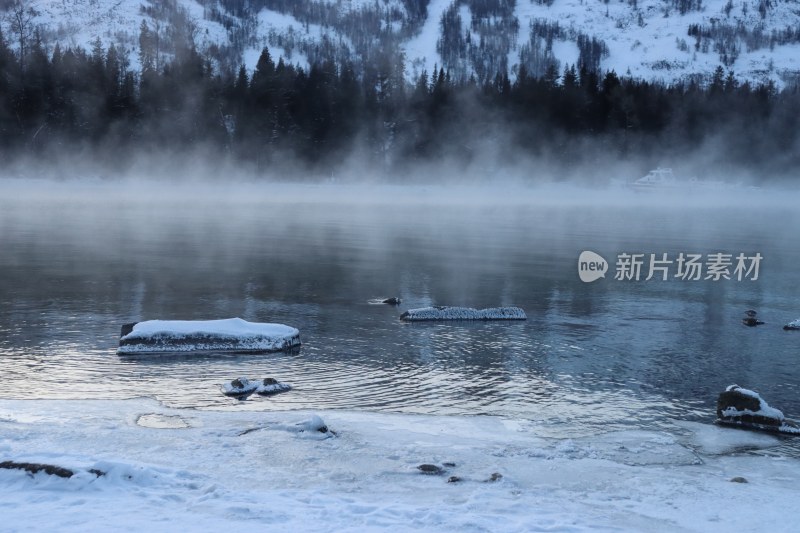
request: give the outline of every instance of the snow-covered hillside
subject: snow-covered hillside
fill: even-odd
[[[561,73],[569,64],[668,83],[693,77],[709,77],[720,65],[741,80],[756,83],[772,80],[779,88],[800,80],[800,3],[796,0],[273,0],[187,0],[126,2],[118,0],[21,0],[23,7],[33,9],[31,20],[49,45],[90,47],[98,37],[106,48],[111,42],[128,53],[132,68],[138,67],[139,35],[143,21],[167,43],[176,32],[171,27],[178,21],[187,27],[197,47],[231,63],[243,63],[252,70],[263,47],[269,47],[274,58],[306,67],[311,62],[325,59],[350,60],[357,65],[374,62],[380,56],[402,51],[405,57],[405,76],[410,80],[439,66],[450,70],[452,75],[488,79],[504,69],[513,80],[523,67],[531,75],[541,75],[548,69]],[[12,20],[13,9],[9,6],[3,20],[3,33],[13,45],[18,39]]]

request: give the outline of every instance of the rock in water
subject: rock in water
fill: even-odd
[[[718,422],[725,424],[751,429],[764,430],[789,434],[800,435],[800,426],[794,421],[785,417],[781,411],[768,405],[758,393],[735,385],[730,385],[719,395],[717,403],[717,411]]]
[[[787,324],[782,328],[785,330],[800,330],[800,318],[797,319],[792,321]]]
[[[748,310],[745,312],[745,316],[742,320],[742,323],[747,326],[752,327],[759,325],[763,325],[765,322],[756,319],[757,312],[754,310]]]
[[[268,396],[291,390],[291,385],[279,382],[275,378],[264,378],[255,391],[259,396]]]
[[[438,306],[412,309],[401,314],[400,319],[404,321],[428,321],[451,320],[526,320],[527,317],[524,311],[518,307],[502,307],[481,309],[477,309],[462,307]]]
[[[382,303],[387,304],[394,305],[398,305],[401,303],[401,299],[397,297],[393,297],[382,300]]]
[[[222,392],[227,396],[235,397],[241,399],[245,398],[257,390],[259,383],[251,381],[248,379],[243,377],[239,377],[221,386]]]
[[[237,318],[201,321],[161,320],[153,320],[123,325],[117,354],[125,354],[206,351],[251,352],[265,352],[285,350],[300,345],[299,330],[282,324],[254,323]]]

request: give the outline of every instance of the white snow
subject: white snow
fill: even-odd
[[[189,321],[173,320],[150,320],[136,323],[131,332],[120,338],[121,344],[117,353],[133,353],[159,351],[228,350],[276,350],[299,345],[299,331],[295,328],[281,324],[247,322],[239,317],[230,319]]]
[[[155,28],[154,21],[140,10],[143,5],[152,4],[152,1],[136,2],[126,2],[118,0],[64,0],[57,2],[46,0],[31,0],[25,3],[37,13],[32,22],[46,30],[45,38],[50,39],[49,45],[59,43],[63,49],[80,47],[91,52],[93,42],[99,38],[104,48],[114,44],[120,52],[127,54],[131,69],[136,71],[140,70],[138,48],[138,41],[141,21],[147,21],[151,30]],[[221,24],[204,18],[204,7],[194,0],[178,0],[178,5],[185,10],[196,29],[194,36],[196,46],[202,51],[212,44],[228,43],[228,32]],[[7,21],[0,17],[0,22],[7,39],[9,34]],[[161,23],[161,31],[166,31],[165,24]]]
[[[495,308],[477,309],[462,307],[435,306],[415,309],[410,309],[401,315],[401,320],[412,321],[443,320],[524,320],[527,318],[524,311],[520,308],[516,307],[501,307]]]
[[[782,30],[788,26],[796,26],[800,21],[800,15],[794,2],[773,2],[762,21],[757,0],[746,0],[736,3],[729,15],[723,13],[728,0],[703,0],[701,11],[690,11],[682,15],[663,0],[638,0],[636,10],[627,2],[602,2],[590,0],[554,0],[551,6],[541,5],[530,0],[517,0],[515,14],[520,23],[519,43],[528,41],[530,21],[537,18],[559,23],[562,28],[580,31],[604,41],[609,49],[609,57],[601,61],[602,70],[613,70],[618,74],[671,83],[695,74],[708,75],[721,64],[719,54],[711,47],[707,50],[695,50],[695,38],[688,35],[689,25],[696,24],[709,27],[715,24],[726,24],[734,27],[740,22],[750,29],[762,24],[766,35],[773,29]],[[780,45],[771,50],[767,47],[749,52],[742,43],[739,56],[730,68],[740,81],[758,83],[771,79],[779,86],[783,86],[782,73],[798,73],[800,67],[796,44]],[[574,61],[575,56],[553,46],[555,55],[564,65]],[[682,40],[686,44],[682,51],[679,46]],[[742,11],[746,3],[747,15]]]
[[[434,67],[443,67],[441,58],[436,51],[436,45],[440,35],[440,22],[443,14],[453,2],[453,0],[431,0],[427,8],[428,16],[419,34],[408,41],[405,45],[405,51],[406,59],[410,67],[408,71],[413,78],[425,71],[432,76]]]
[[[143,398],[122,401],[0,400],[0,461],[48,463],[76,471],[71,479],[0,469],[0,513],[5,531],[80,531],[110,529],[117,531],[229,531],[271,529],[286,531],[477,531],[506,532],[539,531],[758,531],[787,532],[796,530],[796,503],[800,497],[800,461],[770,453],[727,453],[734,450],[776,447],[781,441],[765,435],[703,424],[685,424],[672,433],[661,431],[624,431],[570,439],[541,438],[541,423],[492,417],[423,416],[356,412],[257,412],[240,410],[232,399],[230,411],[176,410]],[[144,427],[136,422],[143,415],[180,418],[189,427]],[[444,475],[422,475],[416,468],[423,463],[444,467]],[[456,483],[445,482],[452,475],[462,479]],[[747,479],[747,483],[731,483],[734,477]],[[98,478],[89,469],[107,472]],[[716,446],[709,454],[706,449],[708,441]],[[322,425],[336,433],[321,433]],[[490,483],[495,472],[503,477]]]
[[[800,329],[800,318],[799,318],[790,322],[785,326],[789,327],[787,328]]]

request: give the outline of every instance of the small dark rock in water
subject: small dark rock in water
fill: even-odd
[[[752,317],[746,317],[742,319],[743,324],[747,326],[752,327],[759,325],[763,325],[765,323]]]
[[[495,482],[500,480],[503,478],[502,474],[495,472],[496,473],[492,473],[487,482]]]
[[[134,327],[137,323],[135,322],[133,323],[123,324],[121,328],[120,337],[123,337],[127,335],[132,332]]]
[[[748,483],[747,479],[743,477],[739,476],[737,476],[730,479],[731,482],[740,483]]]
[[[431,475],[440,475],[444,473],[444,469],[436,465],[430,464],[422,464],[417,467],[417,469],[424,474]]]
[[[398,305],[401,303],[401,299],[396,297],[391,297],[381,301],[383,302],[381,303],[393,305]]]
[[[461,478],[457,476],[452,476],[447,479],[447,483],[456,483],[461,481]]]
[[[451,467],[451,468],[456,466],[457,465],[453,462],[445,462],[441,464],[445,467]]]

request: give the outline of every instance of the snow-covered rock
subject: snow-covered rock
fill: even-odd
[[[257,390],[260,385],[258,381],[250,381],[248,378],[240,377],[233,380],[230,383],[226,383],[221,386],[223,393],[227,396],[241,397],[250,395]]]
[[[291,390],[291,386],[288,384],[279,382],[273,378],[266,378],[257,384],[256,393],[261,396],[268,396]]]
[[[757,392],[734,385],[730,385],[718,398],[717,407],[717,416],[720,423],[730,424],[748,428],[800,435],[800,426],[794,421],[786,418],[781,410],[771,407]]]
[[[799,318],[790,322],[783,327],[784,330],[800,330],[800,318]]]
[[[503,307],[480,309],[461,307],[436,306],[408,310],[401,315],[400,319],[406,321],[425,321],[448,320],[526,320],[527,317],[524,311],[518,307]]]
[[[284,350],[300,345],[299,331],[295,328],[281,324],[261,323],[252,323],[239,318],[217,320],[191,321],[151,320],[124,326],[119,342],[118,354],[203,351],[267,352]]]

